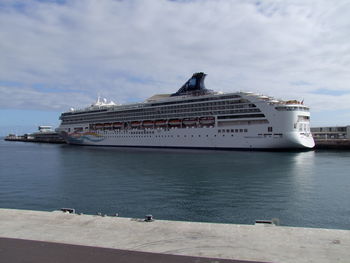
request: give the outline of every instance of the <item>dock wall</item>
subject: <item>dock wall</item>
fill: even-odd
[[[139,252],[158,253],[166,255],[180,255],[184,256],[267,262],[282,262],[286,263],[303,262],[349,262],[350,256],[350,230],[344,230],[288,227],[276,226],[268,224],[246,225],[185,222],[158,220],[151,222],[146,222],[142,219],[72,214],[64,213],[60,211],[48,212],[4,209],[0,209],[0,238],[10,238],[76,245],[89,246]]]
[[[335,149],[342,150],[350,150],[350,139],[316,139],[315,142],[315,149],[332,149],[337,150]]]

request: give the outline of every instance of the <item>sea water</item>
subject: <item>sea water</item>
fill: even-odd
[[[350,151],[324,151],[288,152],[192,150],[126,148],[79,146],[18,142],[8,142],[0,140],[0,207],[5,208],[26,209],[52,211],[64,207],[71,207],[82,213],[93,214],[97,212],[111,215],[116,213],[124,217],[142,218],[147,214],[151,214],[157,219],[245,224],[252,224],[258,219],[267,219],[278,218],[281,225],[292,226],[350,229]]]

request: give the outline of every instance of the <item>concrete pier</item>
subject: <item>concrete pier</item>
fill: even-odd
[[[276,226],[268,224],[245,225],[185,222],[158,220],[146,222],[142,219],[137,219],[103,216],[83,215],[64,213],[60,211],[46,212],[4,209],[0,209],[0,243],[5,244],[11,242],[15,239],[32,240],[44,242],[53,242],[64,244],[87,246],[98,248],[115,249],[119,251],[125,251],[124,256],[128,253],[151,253],[159,255],[186,256],[188,260],[183,261],[179,259],[172,262],[239,262],[243,261],[266,262],[319,262],[350,262],[350,231],[325,229],[288,227]],[[1,245],[0,253],[6,253],[6,249],[1,251]],[[16,250],[14,246],[10,246],[12,250]],[[125,260],[121,262],[133,262]],[[162,262],[154,260],[151,262]],[[194,257],[194,261],[189,260]]]
[[[350,140],[348,139],[315,139],[315,149],[335,150],[350,150]]]
[[[42,143],[47,143],[62,144],[66,143],[63,138],[60,137],[57,133],[53,132],[51,133],[39,134],[28,136],[29,135],[16,136],[14,135],[10,136],[10,135],[5,137],[4,140],[7,141],[18,141],[23,142]]]

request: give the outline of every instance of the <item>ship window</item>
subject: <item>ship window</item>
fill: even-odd
[[[273,130],[273,128],[272,127],[268,127],[268,132],[272,132]]]
[[[309,119],[309,116],[305,116],[299,115],[298,118],[298,122],[305,121],[309,121],[310,117]]]

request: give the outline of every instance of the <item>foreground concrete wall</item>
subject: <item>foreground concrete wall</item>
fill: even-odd
[[[182,255],[259,261],[268,262],[319,262],[350,262],[350,230],[337,230],[287,227],[264,225],[242,225],[182,222],[159,220],[148,222],[138,219],[86,215],[68,214],[61,212],[45,212],[18,210],[0,209],[0,237],[9,238],[15,238],[54,242],[138,251]]]

